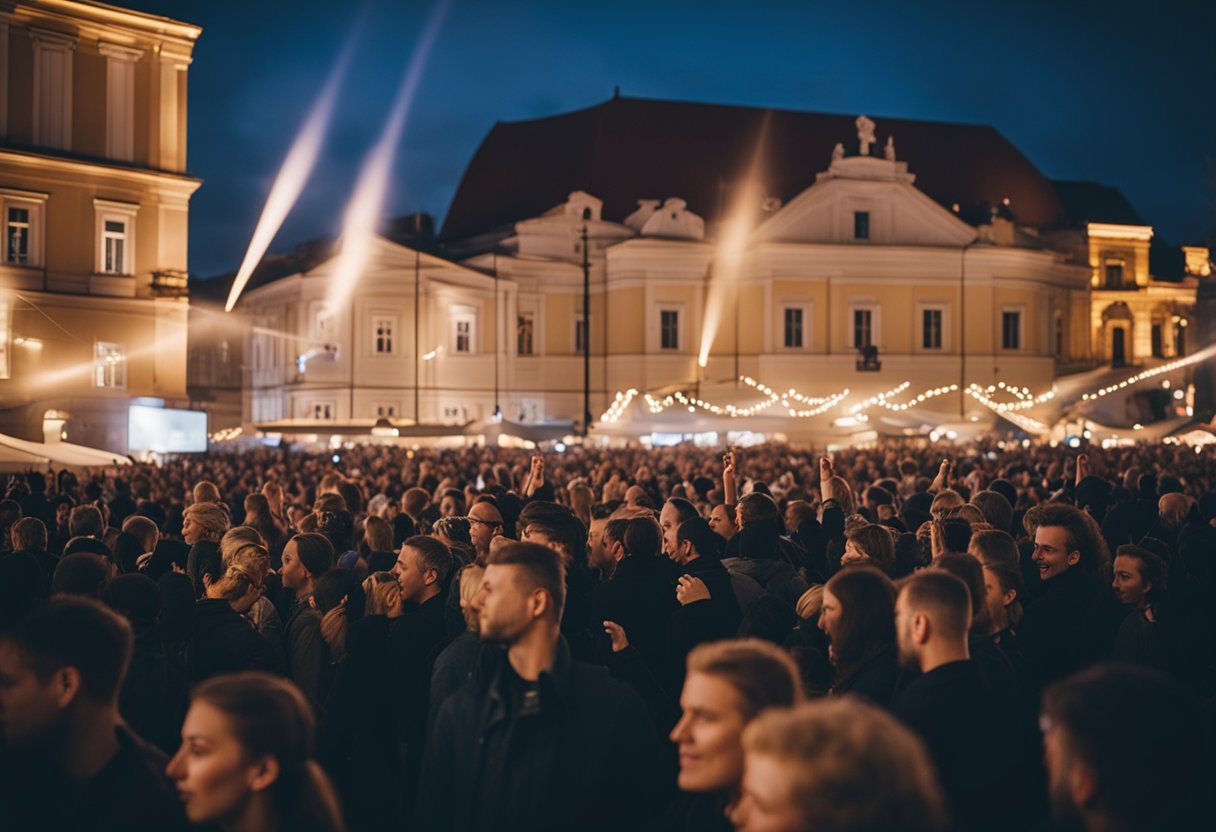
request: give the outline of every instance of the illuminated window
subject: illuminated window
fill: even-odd
[[[6,211],[5,250],[5,259],[7,263],[15,265],[28,265],[30,254],[30,212],[28,208],[10,207]]]
[[[135,219],[139,206],[134,204],[94,199],[98,245],[95,271],[100,274],[117,275],[131,275],[135,273],[134,251]]]
[[[854,239],[859,240],[870,240],[870,212],[866,211],[855,211],[853,216],[854,220]]]
[[[458,306],[453,308],[451,316],[452,326],[452,334],[451,349],[454,354],[461,355],[473,355],[477,350],[477,321],[475,308],[467,306]]]
[[[94,383],[96,387],[118,389],[125,388],[127,384],[127,361],[123,347],[117,343],[97,341],[95,345]]]
[[[528,312],[517,315],[517,354],[524,356],[534,355],[535,318],[533,313]]]
[[[372,320],[373,342],[373,352],[378,355],[391,355],[395,353],[395,333],[397,321],[395,316],[374,316]]]
[[[676,350],[680,349],[679,326],[679,314],[678,310],[665,309],[660,311],[660,348],[666,350]]]

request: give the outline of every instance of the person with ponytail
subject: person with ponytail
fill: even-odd
[[[286,680],[258,672],[216,676],[197,687],[182,729],[182,744],[165,771],[173,779],[189,820],[195,824],[209,824],[229,832],[345,832],[334,788],[313,757],[315,725],[311,706],[296,686]]]

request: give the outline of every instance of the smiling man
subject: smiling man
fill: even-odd
[[[1042,510],[1035,533],[1032,558],[1043,586],[1041,594],[1027,610],[1018,633],[1028,661],[1039,685],[1044,685],[1107,657],[1120,619],[1119,607],[1104,578],[1110,570],[1109,552],[1097,524],[1089,515],[1068,504],[1047,504]]]

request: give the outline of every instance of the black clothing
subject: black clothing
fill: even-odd
[[[1011,724],[1015,717],[999,706],[974,661],[962,660],[943,665],[910,681],[896,697],[893,710],[900,719],[922,737],[934,762],[953,819],[952,830],[970,830],[1023,829],[1016,812],[995,810],[1009,805],[1010,783],[1017,781],[1016,763],[1004,754],[981,755],[983,747],[1005,749],[1013,747],[1014,737]]]
[[[256,670],[273,671],[275,666],[274,653],[270,644],[256,632],[246,619],[235,612],[227,600],[205,598],[196,602],[189,644],[191,681],[196,683],[219,674]]]
[[[442,706],[428,744],[413,829],[417,832],[436,830],[624,830],[654,815],[662,798],[658,740],[637,694],[602,668],[574,661],[564,640],[559,640],[554,663],[535,683],[521,679],[511,668],[504,651],[493,652],[497,665],[485,673],[478,689],[460,689]]]
[[[1108,657],[1116,629],[1121,619],[1121,609],[1110,590],[1079,568],[1073,567],[1047,581],[1040,595],[1027,609],[1018,631],[1018,636],[1031,670],[1033,682],[1041,687]]]
[[[866,660],[854,670],[843,675],[833,687],[832,692],[838,695],[851,694],[860,696],[883,708],[890,709],[894,700],[897,683],[900,677],[900,669],[895,648],[891,646]]]
[[[214,567],[221,562],[218,541],[202,540],[192,545],[187,556],[186,572],[194,584],[196,597],[202,597],[205,590],[203,575],[206,570]]]
[[[476,633],[468,630],[454,637],[437,657],[434,663],[431,678],[428,711],[428,726],[432,726],[444,702],[454,693],[472,683],[483,644]]]
[[[181,744],[180,728],[189,704],[189,682],[186,664],[183,654],[165,645],[156,629],[151,627],[135,632],[131,661],[119,697],[120,712],[127,723],[137,734],[171,756]]]
[[[668,618],[664,659],[665,671],[661,678],[667,690],[678,693],[682,689],[686,666],[686,657],[698,644],[735,637],[741,621],[741,612],[731,581],[730,574],[718,559],[702,556],[682,566],[683,573],[702,580],[711,594],[709,599],[677,606]]]
[[[316,711],[325,697],[330,661],[329,649],[320,633],[321,614],[309,604],[307,596],[294,603],[284,623],[284,645],[289,675],[301,690]]]
[[[0,827],[9,830],[67,830],[95,832],[173,832],[190,829],[175,789],[164,773],[169,758],[124,727],[115,727],[119,746],[117,753],[95,776],[83,781],[73,780],[36,754],[9,752],[0,761]]]
[[[591,601],[591,618],[588,626],[594,630],[599,628],[606,619],[623,626],[631,645],[635,647],[656,676],[663,672],[663,658],[668,620],[679,605],[675,597],[675,588],[670,579],[669,560],[660,556],[633,555],[623,558],[618,564],[612,578],[594,588]]]
[[[52,578],[60,559],[56,556],[45,551],[29,550],[20,550],[12,554],[17,554],[24,552],[35,559],[45,574],[45,591],[49,595],[51,586]]]
[[[649,832],[731,832],[735,829],[726,816],[726,809],[730,798],[726,792],[712,792],[710,793],[681,793],[660,816],[644,827]]]
[[[595,579],[585,564],[575,562],[566,571],[566,597],[560,626],[562,634],[568,638],[594,624],[590,621],[593,590],[595,589]]]

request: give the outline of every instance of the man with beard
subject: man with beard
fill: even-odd
[[[1212,812],[1205,807],[1211,775],[1203,741],[1203,718],[1198,700],[1178,682],[1148,669],[1119,665],[1099,665],[1055,684],[1044,693],[1042,723],[1053,816],[1061,830],[1196,830],[1212,828]]]
[[[481,590],[479,621],[481,639],[506,648],[489,657],[475,689],[466,688],[449,697],[438,714],[425,757],[414,828],[419,830],[564,829],[570,828],[611,830],[629,828],[654,813],[661,795],[658,741],[641,699],[630,688],[610,677],[605,669],[574,661],[559,631],[565,588],[560,555],[545,545],[513,542],[496,548],[489,557]]]

